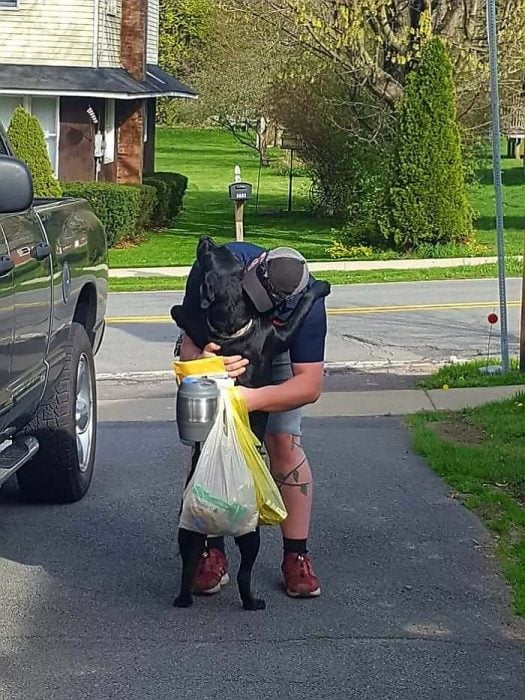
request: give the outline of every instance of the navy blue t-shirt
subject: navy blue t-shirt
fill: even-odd
[[[297,331],[290,349],[291,363],[312,363],[324,361],[327,322],[325,304],[325,298],[317,300]],[[191,270],[187,282],[184,303],[195,307],[196,313],[200,308],[200,289],[202,281],[202,276],[199,264],[195,262]],[[231,242],[224,245],[234,253],[237,258],[247,266],[254,258],[258,257],[266,250],[262,247],[246,242]],[[300,299],[300,295],[296,295],[275,308],[273,315],[274,320],[285,323],[290,314]],[[310,276],[310,282],[314,279]]]

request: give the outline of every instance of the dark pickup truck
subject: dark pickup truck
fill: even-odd
[[[30,500],[66,503],[77,501],[86,494],[92,479],[95,455],[97,419],[94,356],[101,344],[104,328],[108,286],[107,245],[104,229],[86,201],[78,199],[34,199],[31,175],[25,165],[14,158],[4,130],[0,123],[0,485],[16,472],[20,490]]]

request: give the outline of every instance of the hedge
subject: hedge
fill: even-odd
[[[157,172],[152,175],[144,178],[144,184],[152,186],[157,190],[158,204],[155,213],[154,224],[160,228],[171,225],[179,213],[182,207],[183,198],[187,188],[188,180],[186,176],[173,172]]]
[[[62,183],[64,196],[84,198],[89,201],[95,213],[105,227],[109,247],[114,246],[125,239],[136,243],[144,232],[153,228],[161,228],[171,224],[182,208],[182,200],[187,187],[187,177],[176,173],[157,173],[145,178],[143,185],[125,185],[103,182],[72,182]]]
[[[146,229],[150,227],[157,200],[157,194],[155,188],[145,185],[121,185],[113,183],[99,182],[68,182],[62,184],[64,196],[83,198],[88,201],[105,228],[109,248],[124,240],[137,241]]]

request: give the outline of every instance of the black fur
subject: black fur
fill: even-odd
[[[174,305],[171,310],[172,319],[201,348],[213,341],[221,346],[220,353],[225,356],[241,355],[250,361],[245,373],[237,379],[239,385],[256,388],[270,384],[272,380],[272,362],[277,355],[289,350],[295,333],[317,299],[328,296],[331,286],[326,282],[316,280],[302,296],[286,324],[280,327],[273,324],[270,316],[259,314],[243,290],[242,284],[244,271],[243,265],[228,248],[216,245],[210,237],[201,237],[197,249],[197,259],[202,271],[201,299],[199,312],[184,305]],[[175,607],[186,607],[192,604],[191,586],[205,543],[205,536],[179,528],[179,545],[183,563],[183,570],[180,595],[174,601]],[[251,575],[260,544],[259,528],[254,532],[235,539],[241,553],[241,563],[237,578],[240,594],[244,609],[255,610],[265,608],[264,601],[253,598],[251,590]],[[251,412],[250,417],[251,428],[262,443],[269,414],[262,412]],[[197,464],[199,452],[197,448],[193,456],[189,480]],[[232,337],[238,331],[246,326],[252,320],[252,325],[246,334],[236,337]]]

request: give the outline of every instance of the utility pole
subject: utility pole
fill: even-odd
[[[496,207],[496,220],[498,267],[498,279],[500,308],[502,373],[508,372],[510,363],[509,352],[505,268],[505,254],[503,208],[501,163],[500,142],[500,113],[498,75],[497,22],[496,13],[496,0],[486,0],[487,32],[489,53],[490,73],[491,112],[492,132],[493,171]]]

